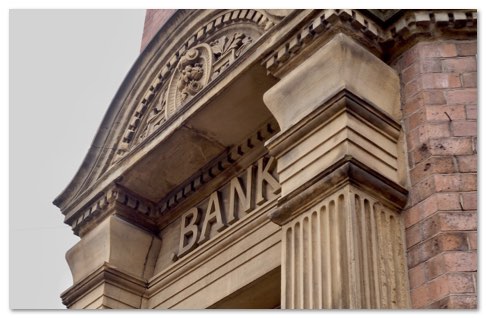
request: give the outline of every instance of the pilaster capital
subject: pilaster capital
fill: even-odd
[[[407,201],[408,191],[397,183],[393,182],[356,160],[351,156],[346,156],[307,182],[303,184],[291,194],[283,197],[278,202],[278,206],[268,215],[273,222],[282,226],[292,220],[297,216],[309,210],[309,208],[346,185],[352,185],[373,194],[377,198],[385,205],[396,211],[400,211]]]
[[[147,280],[152,276],[161,242],[159,237],[121,218],[115,214],[110,214],[92,230],[83,235],[80,241],[66,253],[66,259],[69,265],[73,278],[73,286],[62,294],[63,303],[71,308],[90,308],[94,307],[88,300],[94,301],[100,299],[102,303],[95,305],[108,308],[112,307],[123,308],[140,308],[142,294],[145,290]],[[104,301],[118,303],[111,306]]]
[[[93,302],[99,301],[98,308],[113,308],[109,303],[115,301],[119,303],[121,299],[112,294],[115,290],[107,286],[115,286],[131,293],[129,301],[125,295],[124,301],[132,304],[132,307],[139,308],[136,304],[140,304],[143,296],[146,291],[147,280],[132,275],[110,264],[105,262],[100,267],[67,290],[61,294],[63,304],[70,308],[80,309],[88,307],[92,308]],[[107,294],[118,299],[111,299]],[[103,290],[97,291],[101,285]]]
[[[309,194],[310,189],[322,191],[337,190],[342,182],[361,183],[382,193],[378,184],[388,185],[390,198],[401,207],[405,201],[406,192],[400,184],[398,143],[401,127],[397,120],[400,116],[400,85],[398,76],[393,69],[346,35],[339,34],[290,72],[269,90],[264,94],[264,101],[278,122],[281,130],[265,144],[270,153],[277,159],[277,170],[282,188],[282,193],[279,205],[291,205],[305,197],[316,197],[315,193]],[[287,215],[284,208],[272,217],[277,223],[282,223],[282,218],[276,215]],[[325,185],[313,187],[314,182],[319,184],[321,177],[326,180]]]

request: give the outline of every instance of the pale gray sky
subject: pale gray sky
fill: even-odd
[[[10,185],[10,248],[9,252],[10,278],[10,308],[45,309],[64,308],[58,295],[72,285],[72,278],[64,256],[66,251],[79,240],[63,222],[63,215],[51,202],[60,193],[73,177],[85,156],[105,112],[122,81],[139,54],[145,11],[141,10],[11,10],[9,30],[10,104],[10,150]]]

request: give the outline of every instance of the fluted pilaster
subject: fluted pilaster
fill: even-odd
[[[400,212],[406,200],[407,191],[401,186],[402,170],[399,148],[400,126],[396,119],[399,115],[399,82],[397,74],[387,65],[347,36],[339,34],[287,74],[265,94],[264,100],[279,124],[281,131],[266,143],[271,155],[275,156],[282,190],[277,209],[270,216],[273,221],[282,226],[282,280],[281,308],[295,309],[344,308],[356,309],[367,308],[409,308],[407,272],[405,261],[403,227]]]
[[[399,214],[392,208],[385,206],[378,200],[352,186],[347,186],[315,205],[307,211],[283,226],[282,270],[285,274],[282,278],[282,308],[294,309],[313,308],[406,308],[408,304],[407,285],[404,277],[405,271],[403,241],[401,220]]]

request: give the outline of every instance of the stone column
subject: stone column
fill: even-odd
[[[282,77],[280,81],[264,95],[264,101],[279,123],[281,131],[266,144],[271,154],[276,157],[282,195],[275,211],[271,216],[272,220],[282,226],[282,283],[281,306],[287,309],[320,308],[409,308],[408,280],[405,260],[403,226],[400,212],[406,200],[407,192],[400,184],[398,141],[401,127],[396,120],[399,116],[400,86],[398,77],[395,71],[349,37],[339,33],[330,41]]]

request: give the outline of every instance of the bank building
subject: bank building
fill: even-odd
[[[116,93],[78,173],[54,201],[80,241],[65,254],[74,282],[61,296],[64,306],[75,309],[86,308],[198,309],[209,308],[326,309],[477,308],[477,10],[335,10],[270,10],[233,9],[229,10],[147,10],[141,53]]]

